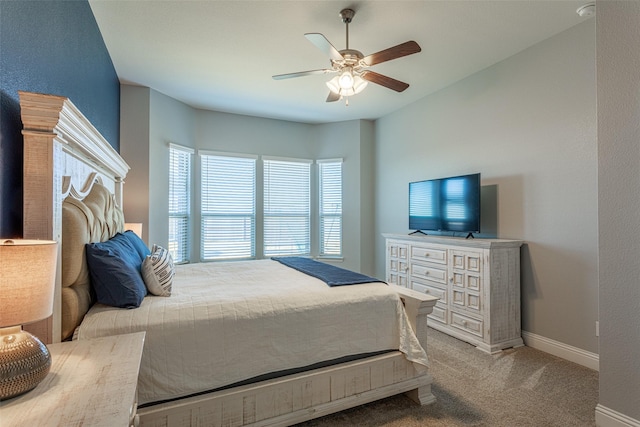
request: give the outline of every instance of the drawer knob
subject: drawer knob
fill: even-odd
[[[431,254],[427,253],[426,252],[425,257],[429,257],[430,255]]]

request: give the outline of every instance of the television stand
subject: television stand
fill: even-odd
[[[468,235],[464,238],[466,239],[470,239],[468,238],[474,239],[473,233],[468,233]]]
[[[425,235],[429,235],[421,230],[417,230],[408,234],[411,235],[418,234],[418,233],[427,236]]]

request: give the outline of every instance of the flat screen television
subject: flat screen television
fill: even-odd
[[[473,237],[472,233],[480,233],[480,173],[467,175],[419,181],[409,183],[409,229],[419,232],[431,231],[448,232],[463,232],[468,233],[467,237]]]

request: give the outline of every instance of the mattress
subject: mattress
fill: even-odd
[[[177,265],[171,297],[147,296],[138,309],[120,309],[97,304],[90,309],[76,333],[76,339],[87,339],[110,335],[146,331],[146,335],[138,386],[140,404],[168,400],[218,388],[269,373],[298,368],[348,356],[388,350],[399,350],[421,370],[428,365],[427,357],[411,328],[399,297],[388,285],[379,282],[329,288],[324,282],[271,260],[257,260]]]

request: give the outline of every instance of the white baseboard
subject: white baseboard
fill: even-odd
[[[640,421],[632,418],[620,413],[598,404],[596,408],[596,426],[601,427],[640,427]]]
[[[548,353],[581,365],[597,371],[599,370],[599,355],[556,341],[526,331],[522,331],[522,335],[525,345]]]

